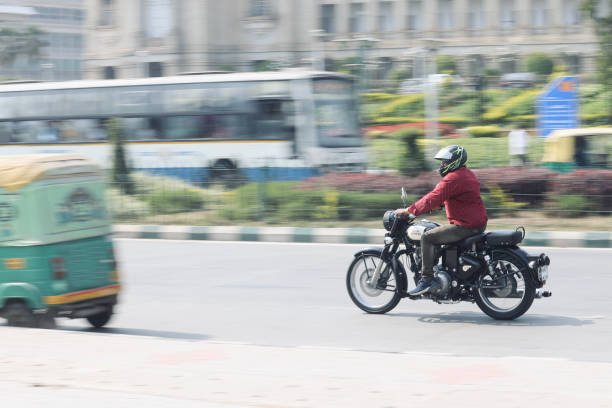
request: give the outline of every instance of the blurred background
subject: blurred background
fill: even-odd
[[[431,190],[439,180],[432,157],[436,150],[448,144],[462,144],[468,151],[470,167],[476,170],[491,220],[490,228],[524,225],[532,229],[609,230],[612,199],[612,0],[216,0],[0,0],[0,154],[75,153],[88,155],[108,172],[107,197],[115,222],[220,225],[285,224],[311,226],[379,227],[383,210],[400,206],[399,189],[404,185],[414,200]]]

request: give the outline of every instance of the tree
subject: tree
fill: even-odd
[[[33,26],[21,31],[9,28],[4,28],[0,29],[0,65],[11,65],[18,57],[23,56],[30,60],[35,60],[41,57],[42,50],[48,43],[40,39],[44,32]]]
[[[134,194],[134,185],[130,175],[130,170],[127,164],[123,140],[123,131],[121,127],[121,123],[119,118],[113,118],[108,120],[106,126],[109,137],[114,146],[113,164],[112,173],[112,182],[117,184],[120,190],[125,194]]]
[[[455,59],[451,56],[444,55],[440,55],[435,58],[436,62],[437,68],[438,73],[443,73],[452,75],[456,73],[456,64]]]
[[[598,37],[600,45],[600,54],[598,58],[598,69],[599,79],[610,97],[610,107],[609,112],[610,121],[612,121],[612,0],[584,0],[581,8],[588,14],[595,24],[595,31]],[[605,10],[609,11],[607,15],[602,12]],[[607,1],[607,7],[602,6]]]
[[[536,74],[541,75],[549,75],[553,72],[554,62],[546,53],[538,52],[536,53],[532,53],[527,56],[527,70]]]

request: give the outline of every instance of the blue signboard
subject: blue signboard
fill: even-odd
[[[553,131],[560,129],[580,128],[579,115],[578,77],[567,76],[558,78],[549,84],[542,94],[538,97],[536,105],[537,117],[537,125],[540,137],[545,138]]]

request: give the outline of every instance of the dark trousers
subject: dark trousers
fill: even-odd
[[[432,279],[434,276],[433,266],[434,266],[435,251],[436,245],[452,243],[482,232],[485,230],[486,226],[476,229],[471,229],[461,226],[452,224],[448,224],[430,230],[424,233],[421,238],[422,256],[422,278],[427,279]]]

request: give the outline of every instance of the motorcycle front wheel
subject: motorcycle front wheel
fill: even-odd
[[[482,311],[491,317],[498,320],[513,320],[524,314],[531,306],[535,297],[536,287],[530,275],[519,272],[527,268],[525,262],[506,253],[499,253],[494,255],[491,261],[494,271],[482,275],[479,280],[479,288],[475,291],[476,303]]]
[[[355,258],[349,267],[347,274],[346,283],[348,292],[351,299],[359,308],[369,313],[378,314],[383,314],[389,312],[398,304],[401,299],[401,295],[398,289],[398,280],[396,271],[386,262],[382,267],[380,277],[377,282],[372,282],[371,280],[378,265],[383,261],[379,255],[365,254]]]

